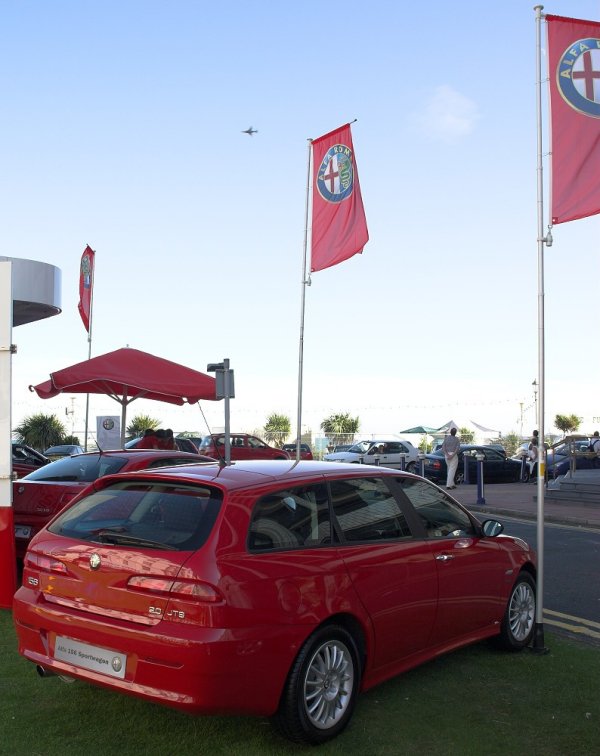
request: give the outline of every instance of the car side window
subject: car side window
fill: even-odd
[[[323,483],[309,486],[290,488],[269,494],[258,501],[254,508],[249,530],[248,547],[251,552],[260,552],[294,548],[302,548],[332,544],[332,531],[330,522],[327,489]]]
[[[424,527],[429,538],[460,537],[472,536],[476,534],[475,526],[466,512],[452,501],[445,493],[427,481],[420,479],[409,479],[399,478],[397,481],[413,506]]]
[[[376,478],[352,478],[354,479],[331,481],[330,488],[333,510],[345,541],[376,542],[390,539],[407,538],[413,536],[399,504],[382,479]]]

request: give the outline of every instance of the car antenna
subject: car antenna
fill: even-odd
[[[96,440],[96,445],[101,455],[105,452],[104,451],[100,446],[99,442],[98,441],[98,437],[96,436],[95,442]]]

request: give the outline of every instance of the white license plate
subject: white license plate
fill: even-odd
[[[25,539],[30,538],[31,534],[31,527],[27,526],[15,525],[14,528],[15,537]]]
[[[55,643],[54,658],[86,669],[119,678],[124,679],[126,670],[126,655],[57,635]]]

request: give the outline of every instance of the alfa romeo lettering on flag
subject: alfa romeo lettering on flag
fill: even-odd
[[[313,158],[313,198],[311,256],[311,271],[315,272],[335,265],[362,251],[369,237],[359,184],[350,126],[346,125],[317,139],[312,142]]]
[[[551,15],[547,15],[551,122],[551,212],[553,225],[600,213],[600,149],[600,23]]]

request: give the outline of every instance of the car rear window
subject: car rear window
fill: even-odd
[[[97,454],[61,458],[32,472],[26,476],[26,480],[45,481],[84,482],[91,482],[105,475],[119,472],[126,463],[127,457],[108,456]]]
[[[48,529],[52,533],[81,540],[133,547],[162,549],[180,551],[194,550],[203,545],[215,522],[222,500],[221,491],[209,487],[164,483],[160,484],[129,481],[123,481],[111,485],[99,491],[91,493],[63,512]]]

